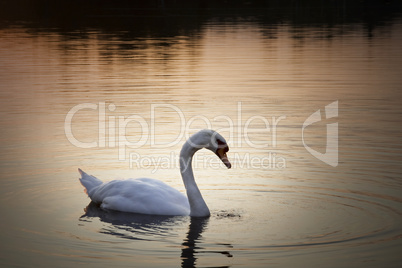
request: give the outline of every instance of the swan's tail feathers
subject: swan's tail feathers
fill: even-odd
[[[85,187],[85,191],[89,197],[91,197],[91,193],[93,189],[94,189],[103,183],[102,181],[91,175],[89,175],[80,169],[77,170],[81,173],[81,178],[79,179],[82,185]]]

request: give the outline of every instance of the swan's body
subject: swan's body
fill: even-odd
[[[204,200],[194,179],[191,162],[195,152],[202,148],[206,148],[216,153],[227,167],[231,167],[226,155],[228,147],[224,138],[216,132],[211,130],[203,130],[194,135],[184,144],[180,154],[180,170],[187,194],[187,196],[177,190],[158,180],[148,178],[144,178],[123,180],[115,180],[105,183],[79,169],[81,176],[80,181],[85,188],[88,195],[93,202],[100,204],[101,208],[129,212],[158,215],[186,215],[202,217],[209,216],[210,212]]]
[[[108,209],[129,212],[158,215],[190,215],[190,208],[188,200],[186,196],[177,190],[158,180],[149,178],[137,178],[139,179],[115,180],[95,186],[91,191],[86,191],[93,202],[100,204],[103,209]],[[85,180],[92,177],[84,172],[80,172],[82,176],[81,181],[85,187]]]

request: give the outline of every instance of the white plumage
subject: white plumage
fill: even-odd
[[[126,212],[131,212],[158,215],[190,215],[190,207],[187,197],[182,193],[163,182],[155,179],[148,178],[144,178],[121,180],[115,180],[105,183],[98,184],[92,183],[85,183],[94,179],[99,180],[91,176],[80,170],[82,178],[80,179],[82,184],[87,188],[88,195],[93,202],[100,204],[101,208],[121,211]],[[85,185],[94,186],[88,189]]]

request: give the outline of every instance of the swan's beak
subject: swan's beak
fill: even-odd
[[[229,170],[231,168],[231,164],[228,159],[226,153],[223,148],[219,148],[216,153],[217,155],[225,165]]]

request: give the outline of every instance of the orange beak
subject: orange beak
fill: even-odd
[[[223,148],[219,148],[216,153],[217,155],[225,165],[229,170],[231,168],[231,164],[228,159],[226,153]]]

